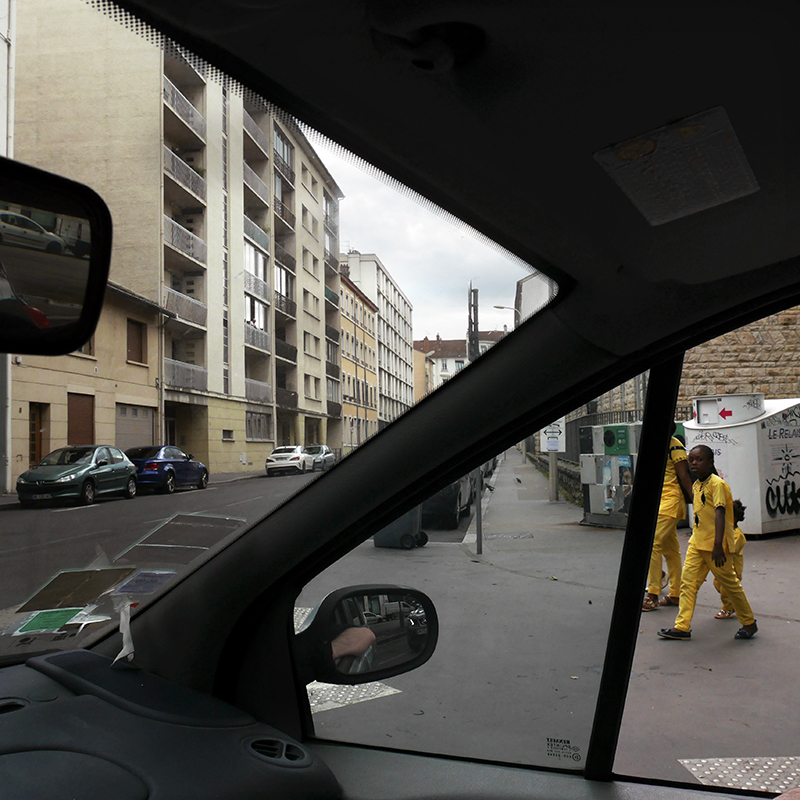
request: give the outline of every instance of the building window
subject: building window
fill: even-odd
[[[306,290],[303,290],[303,309],[307,312],[319,320],[319,298]]]
[[[143,364],[147,363],[147,346],[146,338],[147,326],[139,321],[127,319],[127,360],[131,362],[141,363]]]
[[[276,125],[274,136],[274,149],[278,156],[285,162],[289,169],[293,169],[293,152],[294,148],[279,128]]]
[[[319,279],[319,259],[314,256],[310,251],[303,247],[302,254],[302,259],[303,267],[310,273]]]
[[[455,363],[455,367],[456,371],[457,371],[461,370],[464,366],[464,361],[462,360],[456,360]]]
[[[94,335],[90,339],[74,352],[80,354],[91,356],[95,356],[94,345]]]
[[[234,434],[233,430],[223,429],[222,432],[222,441],[234,441]]]
[[[320,358],[320,339],[309,332],[304,332],[304,352],[316,358]]]
[[[267,281],[268,269],[268,263],[267,256],[260,250],[256,248],[245,240],[244,245],[244,266],[246,271],[263,281]]]
[[[306,398],[317,400],[320,400],[320,391],[321,383],[319,378],[305,373],[304,378],[304,389]]]
[[[264,441],[271,440],[272,436],[272,418],[270,414],[266,413],[261,413],[246,411],[246,436],[247,440],[258,441]]]

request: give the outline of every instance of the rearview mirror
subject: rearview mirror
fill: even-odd
[[[433,653],[438,636],[438,619],[432,601],[422,592],[402,586],[367,585],[350,587],[331,593],[309,615],[295,637],[297,661],[306,683],[316,680],[334,684],[355,684],[379,680],[414,669],[427,661]]]
[[[9,159],[0,158],[0,352],[27,354],[58,355],[77,350],[93,333],[101,310],[110,264],[112,224],[107,207],[99,196],[87,187],[56,175]]]

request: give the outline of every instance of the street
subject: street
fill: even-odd
[[[512,450],[501,461],[483,500],[483,554],[476,554],[474,511],[454,531],[424,527],[431,541],[425,547],[408,550],[377,547],[368,539],[306,586],[295,604],[299,620],[330,591],[355,584],[388,583],[414,587],[430,594],[439,614],[440,636],[432,661],[417,670],[382,682],[353,687],[309,687],[316,733],[321,738],[558,768],[579,768],[585,756],[603,664],[623,535],[622,531],[581,526],[582,510],[566,503],[549,503],[547,480]],[[752,642],[732,639],[738,623],[713,619],[720,602],[709,581],[700,592],[690,643],[658,639],[655,631],[674,622],[673,608],[643,614],[616,765],[619,774],[683,782],[777,790],[796,784],[800,737],[793,710],[800,692],[791,675],[800,658],[797,576],[800,560],[800,536],[747,542],[744,583],[759,622],[760,632]],[[144,494],[132,500],[106,499],[88,507],[60,506],[27,510],[8,497],[0,507],[0,559],[6,580],[0,588],[0,610],[21,604],[61,570],[86,567],[100,558],[113,559],[176,514],[203,514],[253,523],[317,476],[256,477],[167,494]],[[721,746],[714,734],[721,724],[726,733]],[[679,536],[684,549],[688,538],[685,530]]]

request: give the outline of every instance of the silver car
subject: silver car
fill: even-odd
[[[331,448],[326,445],[313,444],[311,445],[306,445],[304,449],[305,453],[313,457],[312,467],[312,471],[318,470],[325,471],[331,467],[336,463],[336,458]]]
[[[49,253],[58,254],[63,253],[66,247],[65,241],[59,236],[48,231],[35,221],[23,215],[3,210],[0,214],[0,244],[28,247],[43,250]]]

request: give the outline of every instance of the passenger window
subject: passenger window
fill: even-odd
[[[440,636],[433,658],[418,670],[378,683],[349,687],[311,684],[309,695],[316,735],[320,738],[578,771],[584,767],[605,655],[638,445],[647,375],[638,377],[604,397],[590,402],[486,462],[480,472],[463,476],[362,544],[307,585],[295,604],[299,621],[332,589],[357,583],[392,583],[421,589],[430,595],[439,614]],[[550,452],[558,453],[558,498],[551,501]],[[372,607],[368,625],[381,625],[382,609]]]
[[[753,639],[734,639],[742,625],[730,597],[723,599],[710,572],[698,588],[689,625],[691,640],[677,641],[659,637],[658,631],[675,628],[689,598],[683,598],[683,607],[663,606],[642,615],[615,765],[617,774],[743,790],[777,793],[799,786],[796,754],[800,745],[796,722],[797,612],[796,569],[800,522],[798,494],[800,467],[800,349],[797,345],[800,308],[793,308],[764,318],[691,349],[685,354],[678,403],[679,434],[684,434],[689,454],[694,446],[709,447],[719,476],[730,486],[731,498],[746,507],[732,549],[725,558],[733,564],[759,630]],[[700,500],[678,524],[681,574],[680,603],[687,573],[686,556],[697,512],[703,508],[703,492],[695,493]],[[717,745],[717,731],[725,729],[725,749]],[[659,593],[659,602],[672,593],[668,583]]]

